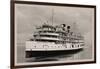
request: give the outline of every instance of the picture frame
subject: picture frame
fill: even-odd
[[[18,68],[36,67],[49,66],[67,65],[84,64],[96,63],[96,6],[94,5],[87,5],[75,4],[57,3],[42,2],[30,1],[11,0],[11,25],[10,23],[11,29],[11,53],[11,61],[10,65],[11,69]],[[37,28],[39,32],[36,31]],[[78,25],[78,27],[75,26]]]

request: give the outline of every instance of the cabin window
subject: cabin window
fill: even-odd
[[[57,47],[60,48],[60,46]]]
[[[33,47],[36,48],[36,46]]]
[[[74,45],[72,45],[72,48],[74,48]]]
[[[48,28],[49,31],[51,31],[51,28]]]
[[[48,28],[43,28],[43,30],[48,30]]]
[[[65,47],[67,48],[67,44]]]
[[[78,46],[79,48],[79,45]]]

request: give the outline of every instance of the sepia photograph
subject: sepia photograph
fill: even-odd
[[[96,50],[95,52],[96,44],[96,32],[95,30],[96,22],[95,18],[96,14],[96,6],[88,5],[61,4],[55,3],[51,3],[33,2],[24,2],[17,1],[13,2],[12,16],[11,29],[14,32],[10,34],[14,35],[11,37],[13,42],[11,46],[13,50],[10,52],[15,52],[12,54],[13,62],[15,67],[26,66],[30,65],[32,66],[36,66],[40,65],[40,66],[44,65],[44,66],[48,64],[48,65],[57,64],[71,64],[87,63],[95,63],[96,59]]]

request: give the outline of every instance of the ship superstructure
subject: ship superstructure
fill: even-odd
[[[82,36],[79,34],[72,32],[71,32],[70,28],[71,28],[70,26],[66,26],[66,24],[55,25],[55,26],[44,23],[42,26],[36,27],[36,30],[38,31],[34,32],[33,37],[34,38],[26,42],[26,52],[28,53],[35,54],[35,52],[42,52],[40,53],[45,52],[52,52],[56,51],[54,52],[62,51],[75,50],[82,49],[84,46],[84,40],[83,36]]]
[[[40,26],[36,27],[36,30],[33,35],[33,38],[28,41],[26,41],[26,50],[25,48],[26,53],[26,57],[42,56],[45,55],[58,54],[62,52],[63,54],[63,51],[73,51],[83,49],[84,45],[84,37],[80,34],[74,31],[71,31],[71,26],[67,26],[66,24],[54,25],[53,26],[53,21],[54,17],[52,15],[52,25],[48,24],[48,22],[43,24]],[[52,10],[53,13],[51,14],[54,15],[54,11]]]

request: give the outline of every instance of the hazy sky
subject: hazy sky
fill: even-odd
[[[52,8],[54,11],[53,20],[53,24],[61,24],[65,23],[67,25],[73,25],[73,23],[76,23],[78,28],[79,30],[80,28],[80,31],[84,33],[84,32],[88,32],[91,31],[92,27],[93,27],[94,17],[94,9],[90,8],[85,8],[73,7],[69,7],[51,6],[38,5],[34,5],[20,4],[16,4],[15,7],[15,21],[17,24],[19,34],[20,33],[32,33],[30,32],[34,31],[35,27],[33,26],[38,26],[42,24],[47,21],[48,21],[49,24],[52,24]]]
[[[16,29],[17,31],[15,32],[19,33],[17,35],[17,39],[19,43],[25,43],[26,40],[28,40],[33,37],[33,33],[36,29],[35,30],[35,26],[39,26],[43,24],[43,23],[48,21],[48,24],[52,24],[52,10],[54,10],[53,21],[53,25],[57,24],[61,24],[65,23],[67,25],[71,25],[71,28],[75,27],[72,25],[75,23],[77,24],[77,28],[80,33],[84,36],[86,41],[84,42],[91,44],[94,39],[93,36],[94,38],[94,9],[92,8],[75,7],[69,7],[53,6],[41,5],[37,5],[21,4],[16,4],[15,7],[15,19]]]

